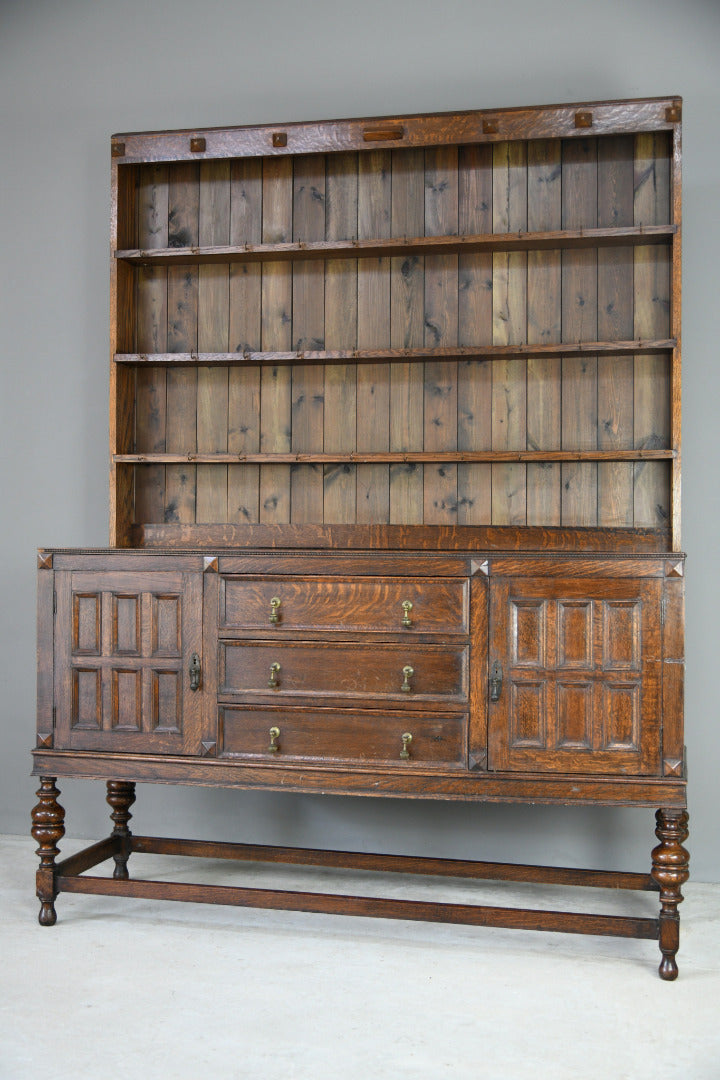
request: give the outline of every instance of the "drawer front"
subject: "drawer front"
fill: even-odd
[[[224,694],[257,694],[285,697],[293,695],[315,696],[396,698],[410,707],[422,701],[439,700],[464,701],[467,697],[467,648],[447,646],[349,643],[316,645],[284,641],[275,643],[222,641],[220,645],[219,666],[219,693]]]
[[[234,577],[222,576],[220,587],[220,624],[222,628],[273,630],[372,631],[407,634],[436,633],[464,635],[468,633],[468,585],[466,579],[393,578],[389,577],[349,578]]]
[[[271,764],[282,764],[289,760],[324,762],[373,762],[405,768],[419,766],[464,768],[467,720],[464,715],[416,714],[393,710],[376,713],[362,710],[293,708],[291,712],[280,707],[222,706],[220,710],[218,755],[222,757],[243,757],[263,760]],[[400,756],[405,748],[408,756]]]

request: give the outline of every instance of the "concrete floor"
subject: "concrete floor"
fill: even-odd
[[[55,928],[40,928],[34,894],[35,846],[29,838],[0,837],[0,947],[2,988],[0,1011],[0,1078],[14,1080],[47,1076],[57,1080],[94,1080],[119,1075],[146,1080],[371,1080],[479,1080],[502,1077],[512,1080],[635,1080],[639,1078],[720,1079],[720,886],[689,883],[683,905],[679,981],[665,984],[656,975],[659,953],[654,942],[191,905],[105,897],[61,895]],[[364,873],[211,863],[203,860],[134,855],[130,866],[136,876],[388,895],[655,915],[655,895],[493,883],[441,882]],[[63,856],[85,845],[64,839]]]

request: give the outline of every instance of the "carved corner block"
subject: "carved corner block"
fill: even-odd
[[[489,573],[489,560],[486,559],[482,561],[471,560],[471,575],[476,575],[477,573],[481,573],[488,577]]]
[[[498,134],[499,129],[497,120],[493,119],[483,119],[482,126],[483,134]]]
[[[37,732],[37,749],[53,749],[53,732],[46,733]]]
[[[215,556],[204,556],[203,563],[203,568],[204,572],[218,573],[218,558]]]
[[[684,563],[680,561],[675,563],[669,562],[665,564],[665,573],[666,577],[682,578],[684,575]]]
[[[682,117],[682,108],[680,103],[675,103],[665,108],[665,118],[667,122],[672,123],[680,122]]]
[[[574,119],[575,127],[578,128],[591,128],[593,120],[593,115],[591,111],[579,111],[575,113]]]
[[[47,553],[40,551],[38,554],[38,569],[52,569],[53,563],[53,556],[51,553]]]
[[[201,757],[217,757],[217,743],[213,740],[201,740]]]
[[[663,764],[663,769],[664,775],[682,777],[683,773],[683,759],[664,759]]]

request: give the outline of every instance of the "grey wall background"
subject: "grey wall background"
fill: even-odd
[[[689,556],[687,587],[687,741],[689,748],[692,870],[696,880],[720,881],[720,836],[714,824],[718,747],[719,587],[718,408],[720,397],[717,254],[720,247],[720,68],[720,3],[712,0],[606,0],[569,5],[566,0],[443,0],[201,0],[0,0],[0,363],[2,367],[0,441],[0,831],[26,833],[36,784],[29,776],[34,729],[34,551],[37,546],[101,546],[107,543],[107,461],[109,136],[114,132],[683,94],[684,98],[684,467],[684,543]],[[456,805],[273,795],[144,785],[134,810],[137,829],[175,834],[444,854],[640,869],[654,841],[652,813],[638,810]],[[103,784],[61,782],[69,836],[103,835],[108,826]]]

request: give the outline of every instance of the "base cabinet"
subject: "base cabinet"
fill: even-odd
[[[133,849],[194,853],[178,841],[133,840],[127,825],[135,782],[146,780],[307,791],[461,799],[659,806],[657,868],[650,874],[626,875],[632,888],[661,888],[673,928],[687,867],[684,775],[677,775],[677,741],[682,722],[672,690],[682,603],[682,558],[671,556],[573,558],[555,554],[360,552],[350,575],[347,554],[245,551],[209,556],[119,550],[99,552],[42,552],[39,574],[39,714],[35,772],[44,778],[33,828],[45,861],[39,885],[45,921],[57,891],[99,891],[101,879],[82,876],[98,856],[115,858],[124,890],[141,888],[127,877],[127,858]],[[54,779],[59,775],[105,777],[115,824],[112,836],[83,859],[56,864],[50,856],[62,827]],[[662,921],[617,919],[592,931],[662,938]],[[554,927],[530,911],[503,924],[578,930],[572,919]],[[465,874],[507,876],[508,868],[467,863]],[[253,858],[246,845],[215,845],[229,858]],[[564,880],[548,868],[525,868],[531,880]],[[674,952],[667,946],[664,977],[674,977]],[[421,861],[434,873],[450,872],[442,860]],[[287,861],[312,861],[311,856],[283,848]],[[242,890],[233,900],[214,897],[213,902],[251,902]],[[477,924],[487,917],[474,907],[466,917]],[[402,917],[422,917],[410,906]]]

